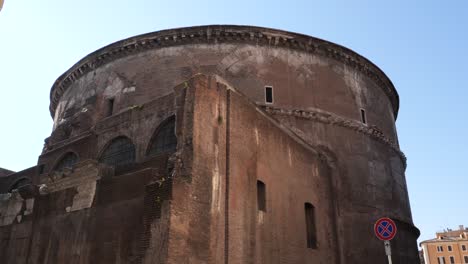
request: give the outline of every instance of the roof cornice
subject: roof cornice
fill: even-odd
[[[431,239],[423,241],[419,243],[420,247],[422,244],[437,243],[451,243],[451,244],[455,243],[464,242],[468,242],[468,239],[462,239],[452,238],[454,239],[447,238],[441,239],[433,238],[435,239]]]
[[[166,47],[193,44],[245,43],[263,46],[272,46],[302,51],[334,59],[359,71],[371,79],[382,89],[389,99],[392,105],[394,115],[396,120],[399,107],[399,96],[393,84],[383,71],[370,61],[352,50],[334,43],[306,35],[268,28],[248,26],[224,25],[210,25],[163,30],[132,37],[116,42],[97,50],[83,58],[58,78],[52,86],[50,94],[50,114],[54,116],[56,108],[61,97],[72,83],[84,75],[114,60],[148,50]]]

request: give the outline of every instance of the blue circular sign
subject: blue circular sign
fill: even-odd
[[[374,231],[376,236],[381,240],[387,241],[393,239],[396,234],[397,229],[396,225],[392,219],[388,218],[379,218],[381,219],[377,220],[374,226]]]

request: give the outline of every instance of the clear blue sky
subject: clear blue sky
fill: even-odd
[[[48,109],[50,88],[57,77],[88,53],[110,43],[133,35],[175,27],[211,24],[243,24],[270,27],[303,33],[328,40],[349,47],[374,62],[390,77],[399,92],[401,104],[397,125],[401,148],[408,157],[407,180],[414,222],[422,231],[421,239],[431,238],[437,230],[447,227],[455,228],[460,224],[468,225],[468,176],[466,166],[468,162],[468,112],[467,108],[468,94],[467,80],[468,76],[468,1],[370,1],[313,1],[266,1],[262,0],[212,1],[201,0],[195,1],[94,0],[70,1],[57,0],[39,1],[6,0],[0,18],[0,167],[18,171],[35,165],[44,140],[51,132],[52,122]]]

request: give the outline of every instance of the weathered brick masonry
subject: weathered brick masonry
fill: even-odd
[[[420,233],[412,222],[405,177],[406,158],[399,148],[395,125],[399,102],[397,93],[391,82],[379,68],[353,51],[332,43],[300,34],[265,28],[238,26],[204,26],[154,32],[117,42],[88,55],[60,77],[52,87],[50,109],[55,128],[47,140],[37,166],[18,172],[0,171],[0,263],[211,263],[215,264],[274,263],[386,263],[382,242],[373,236],[373,223],[381,216],[392,217],[400,228],[393,243],[394,263],[418,263],[416,240]]]

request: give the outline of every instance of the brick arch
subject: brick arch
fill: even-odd
[[[72,165],[76,164],[79,160],[80,158],[78,154],[74,151],[68,151],[66,152],[65,152],[57,159],[52,167],[52,170],[50,171],[56,171],[61,162],[63,162],[65,158],[67,158],[69,156],[73,156],[75,157],[75,161]]]
[[[17,179],[12,182],[8,188],[8,192],[12,193],[12,190],[17,189],[17,188],[27,184],[30,184],[32,182],[30,178],[26,177],[22,177],[18,179]],[[19,184],[21,183],[26,183],[24,184]]]
[[[108,142],[103,148],[99,156],[99,162],[107,164],[112,166],[132,164],[136,161],[136,149],[135,145],[129,137],[125,136],[117,136]]]
[[[176,122],[175,115],[172,115],[161,122],[155,130],[150,140],[146,150],[146,155],[149,156],[157,155],[163,153],[168,153],[175,152],[177,147],[177,139],[175,131],[175,124]],[[171,130],[173,131],[171,135]]]

